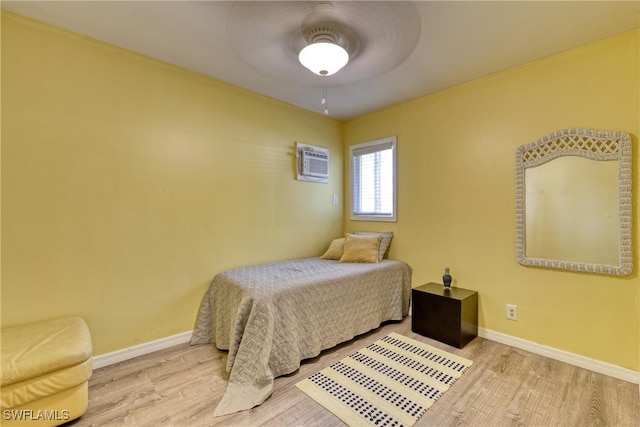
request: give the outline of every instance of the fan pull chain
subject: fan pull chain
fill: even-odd
[[[327,115],[329,114],[328,108],[327,97],[327,91],[326,86],[323,86],[323,93],[321,101],[321,106],[322,104],[325,108],[324,109],[324,114]]]

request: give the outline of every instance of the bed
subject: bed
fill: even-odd
[[[302,360],[316,356],[322,351],[377,327],[384,321],[401,319],[408,314],[411,288],[411,268],[405,262],[380,258],[374,262],[352,262],[326,257],[329,250],[321,257],[301,259],[237,268],[216,275],[202,300],[191,341],[191,345],[211,343],[221,350],[228,350],[227,370],[230,374],[226,392],[216,408],[215,417],[251,408],[262,403],[270,396],[275,378],[298,370]]]

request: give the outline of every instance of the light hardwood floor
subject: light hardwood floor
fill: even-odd
[[[419,426],[640,426],[640,399],[638,385],[616,379],[478,337],[461,350],[412,333],[409,316],[401,322],[388,323],[377,329],[324,352],[319,356],[304,362],[297,372],[276,379],[272,396],[260,406],[251,410],[222,417],[213,418],[214,408],[224,392],[228,375],[225,371],[226,354],[209,345],[193,346],[181,345],[96,370],[90,380],[88,412],[70,425],[76,426],[302,426],[341,426],[342,422],[295,387],[295,383],[393,331],[474,360],[474,365],[427,412],[418,422]]]

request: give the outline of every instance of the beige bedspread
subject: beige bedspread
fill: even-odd
[[[293,372],[299,368],[301,360],[317,356],[322,351],[377,327],[386,320],[399,320],[408,314],[411,288],[411,267],[404,262],[386,259],[376,264],[343,263],[317,258],[309,258],[233,269],[216,275],[202,300],[192,338],[191,344],[213,343],[220,349],[229,350],[226,368],[230,375],[226,391],[214,414],[218,416],[252,408],[264,402],[271,394],[275,377]]]

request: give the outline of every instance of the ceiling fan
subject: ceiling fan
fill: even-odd
[[[309,86],[335,86],[365,80],[387,72],[402,63],[415,49],[421,34],[421,24],[416,6],[411,2],[305,1],[259,2],[237,2],[230,13],[227,25],[227,32],[232,49],[242,60],[262,73],[278,78],[285,78],[293,83]],[[308,60],[317,62],[317,57],[309,53],[317,48],[324,51],[337,52],[341,61],[337,66],[311,65],[307,68],[300,63]]]

